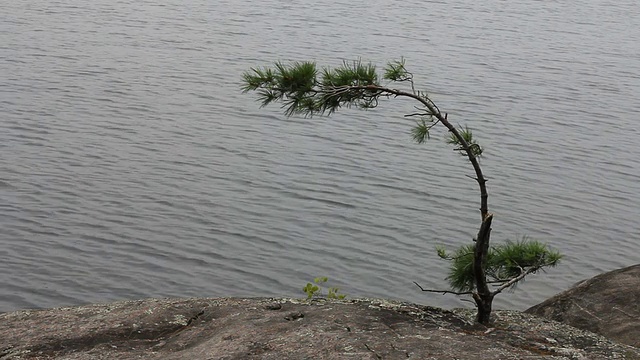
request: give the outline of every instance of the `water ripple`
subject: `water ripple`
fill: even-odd
[[[13,34],[0,47],[0,112],[0,275],[0,311],[154,296],[212,296],[301,295],[300,288],[314,276],[325,275],[351,296],[384,296],[448,307],[466,305],[452,298],[421,294],[411,282],[441,289],[447,269],[434,252],[434,245],[458,246],[472,239],[478,222],[478,194],[465,160],[441,141],[447,133],[436,128],[428,145],[411,144],[410,123],[399,115],[413,110],[411,102],[384,100],[376,111],[346,110],[329,118],[286,118],[276,109],[263,109],[239,89],[242,71],[274,61],[314,59],[330,66],[358,57],[382,63],[405,55],[420,88],[425,87],[455,123],[468,123],[487,150],[482,164],[489,178],[490,206],[496,217],[493,238],[500,240],[527,234],[548,242],[567,255],[562,265],[544,276],[531,279],[516,292],[497,299],[497,307],[525,308],[595,273],[636,263],[640,196],[636,116],[640,108],[640,61],[637,55],[640,36],[632,3],[607,4],[586,0],[575,4],[516,1],[506,7],[496,2],[413,1],[402,7],[376,0],[364,8],[345,1],[316,1],[294,6],[270,0],[256,3],[119,1],[67,2],[36,0],[5,5],[0,32]]]

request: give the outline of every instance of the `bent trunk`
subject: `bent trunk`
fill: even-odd
[[[485,271],[490,238],[491,226],[493,215],[489,213],[484,219],[478,233],[474,252],[473,273],[477,291],[473,296],[478,308],[477,321],[482,324],[487,325],[490,319],[491,309],[494,294],[492,294],[487,284]]]

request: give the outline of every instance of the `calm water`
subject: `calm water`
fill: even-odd
[[[0,0],[0,311],[148,297],[197,296],[302,296],[301,287],[315,276],[326,275],[351,296],[382,296],[447,307],[465,305],[456,298],[418,292],[413,280],[427,287],[444,287],[445,265],[434,253],[435,244],[454,246],[468,242],[477,229],[479,199],[469,164],[444,144],[442,130],[425,146],[410,142],[410,122],[401,115],[413,109],[410,101],[386,101],[373,112],[346,111],[330,118],[286,119],[277,108],[259,109],[253,97],[239,92],[242,71],[278,60],[314,59],[325,66],[360,57],[380,64],[403,55],[416,75],[418,87],[427,89],[451,120],[469,125],[487,152],[482,164],[489,180],[490,210],[496,214],[493,237],[495,241],[526,234],[547,242],[567,255],[562,265],[543,276],[532,277],[514,293],[501,296],[496,305],[521,309],[536,303],[588,276],[639,262],[640,168],[640,125],[640,16],[636,1],[583,0],[579,1],[370,1],[362,8],[350,1],[266,1]]]

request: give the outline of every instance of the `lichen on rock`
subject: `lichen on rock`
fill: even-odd
[[[640,350],[615,343],[600,336],[557,323],[518,312],[495,311],[495,324],[489,327],[474,323],[472,310],[451,311],[414,304],[380,299],[318,300],[309,301],[272,298],[217,298],[213,299],[153,299],[33,311],[21,311],[0,315],[0,356],[3,360],[30,359],[254,359],[526,359],[609,359],[640,358]]]

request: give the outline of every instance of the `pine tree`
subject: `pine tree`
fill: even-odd
[[[308,117],[331,114],[342,108],[372,109],[377,107],[382,99],[404,97],[414,99],[418,104],[418,111],[404,116],[415,119],[415,126],[412,130],[413,139],[421,144],[430,138],[430,129],[439,125],[446,127],[449,133],[447,141],[457,151],[469,160],[475,173],[475,179],[479,187],[481,224],[476,237],[472,243],[461,247],[452,254],[448,254],[444,248],[438,247],[437,252],[441,258],[452,261],[448,279],[452,290],[437,290],[425,289],[415,283],[423,291],[472,296],[478,309],[476,320],[481,324],[489,324],[494,296],[514,286],[528,275],[550,266],[555,266],[562,257],[559,253],[536,241],[527,238],[490,247],[490,237],[493,214],[489,213],[486,181],[478,160],[483,155],[483,149],[475,140],[469,127],[455,126],[449,121],[447,113],[441,111],[425,91],[416,90],[413,75],[405,68],[405,60],[387,63],[381,77],[373,64],[366,64],[361,61],[345,62],[339,67],[318,69],[314,62],[297,62],[290,64],[277,63],[271,68],[253,68],[243,74],[243,92],[256,91],[262,106],[280,102],[286,116],[300,115]],[[389,84],[382,85],[381,80]]]

